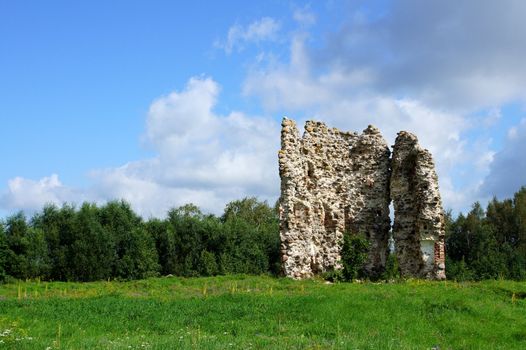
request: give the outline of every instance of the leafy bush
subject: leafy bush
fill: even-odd
[[[353,281],[353,280],[366,277],[365,275],[364,266],[367,260],[370,245],[366,238],[358,234],[344,233],[344,240],[341,253],[341,260],[343,267],[343,278],[347,281]]]
[[[347,280],[344,278],[343,271],[340,269],[331,269],[321,274],[321,276],[324,280],[335,283],[339,282],[343,282]]]
[[[463,257],[460,261],[457,261],[449,259],[446,260],[446,275],[449,280],[464,281],[473,280],[474,278],[473,273],[467,265]]]
[[[401,275],[398,260],[396,256],[397,255],[392,253],[388,255],[386,263],[385,270],[382,275],[381,278],[388,281],[391,280],[396,280],[400,279]]]

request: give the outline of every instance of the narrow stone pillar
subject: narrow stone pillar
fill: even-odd
[[[420,147],[416,136],[402,130],[398,135],[395,142],[391,164],[392,168],[390,191],[394,207],[394,217],[393,234],[396,252],[402,275],[432,279],[445,279],[445,265],[444,242],[445,233],[444,222],[444,215],[438,185],[438,179],[432,157],[429,151]]]

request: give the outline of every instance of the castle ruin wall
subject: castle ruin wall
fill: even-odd
[[[391,226],[389,214],[389,205],[393,197],[395,211],[395,224],[393,232],[402,274],[430,278],[443,278],[443,216],[434,164],[429,153],[418,146],[415,135],[401,132],[394,148],[392,173],[389,147],[377,128],[370,126],[360,134],[329,128],[322,122],[306,121],[304,134],[300,137],[296,124],[293,120],[284,118],[282,123],[281,146],[279,153],[279,170],[281,179],[280,220],[281,255],[284,274],[295,279],[307,278],[333,269],[341,269],[341,250],[344,232],[361,235],[369,241],[370,249],[364,268],[369,277],[378,277],[384,270],[389,250],[388,243]]]

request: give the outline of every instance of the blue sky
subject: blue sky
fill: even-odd
[[[164,1],[32,1],[0,2],[0,146],[3,164],[0,168],[0,217],[21,210],[33,212],[47,203],[94,201],[101,203],[112,198],[125,198],[144,216],[163,216],[168,208],[193,201],[208,212],[220,213],[228,201],[251,195],[274,202],[280,194],[276,152],[279,147],[279,123],[284,114],[302,123],[310,117],[343,129],[360,131],[370,124],[376,124],[391,143],[399,130],[415,131],[423,145],[434,153],[445,208],[465,212],[475,200],[485,202],[494,195],[504,199],[526,184],[526,109],[525,21],[526,5],[523,1],[444,1],[428,2],[408,1],[269,1],[254,3],[243,1],[200,2]]]

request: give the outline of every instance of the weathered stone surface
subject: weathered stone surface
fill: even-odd
[[[429,151],[420,147],[416,136],[403,130],[397,136],[393,150],[391,186],[391,192],[395,213],[393,236],[396,246],[396,252],[402,275],[407,276],[423,277],[431,279],[445,279],[444,228],[444,217],[438,185],[438,181],[433,160]]]
[[[377,129],[370,126],[360,135],[329,128],[323,123],[310,121],[306,123],[304,136],[300,138],[296,125],[292,120],[284,119],[282,123],[282,148],[279,153],[280,175],[282,179],[280,205],[280,227],[283,269],[286,275],[295,278],[309,277],[317,273],[340,268],[340,253],[344,230],[361,233],[370,240],[372,247],[366,267],[372,275],[383,269],[388,249],[387,244],[390,225],[389,212],[389,148]]]
[[[443,214],[434,166],[429,152],[420,148],[413,134],[402,132],[398,136],[393,157],[393,175],[391,171],[390,149],[376,127],[370,126],[361,133],[343,132],[319,122],[306,121],[304,136],[300,137],[295,122],[286,118],[282,121],[281,148],[279,152],[279,166],[281,181],[280,214],[280,226],[282,265],[285,275],[294,278],[305,278],[328,270],[341,268],[340,255],[344,231],[361,234],[369,240],[371,249],[365,268],[370,276],[376,276],[384,270],[387,255],[390,226],[389,207],[392,195],[395,207],[394,239],[403,275],[433,278],[444,278]],[[390,188],[390,180],[395,182]]]

